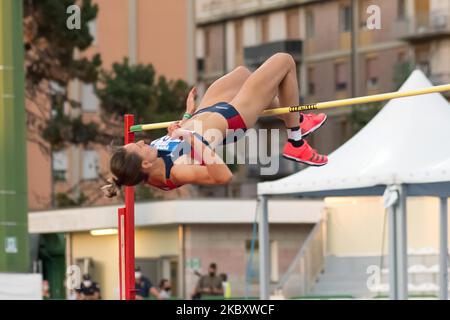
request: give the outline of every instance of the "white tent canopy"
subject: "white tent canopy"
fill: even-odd
[[[450,105],[440,93],[430,94],[391,100],[384,107],[365,127],[346,143],[330,155],[328,164],[322,167],[310,167],[298,173],[276,181],[258,183],[258,195],[317,193],[317,195],[359,195],[382,194],[386,185],[401,184],[415,184],[445,182],[450,181]],[[433,86],[421,71],[415,70],[399,91],[406,91]],[[450,197],[450,188],[440,188],[436,185],[429,185],[424,194],[441,194],[446,191]]]
[[[267,200],[268,196],[285,195],[323,196],[381,195],[386,191],[385,203],[389,211],[389,268],[390,298],[395,299],[407,299],[408,293],[407,284],[407,242],[406,227],[407,223],[406,200],[407,195],[440,196],[440,299],[447,299],[447,251],[447,199],[450,195],[450,105],[440,93],[434,93],[411,97],[391,100],[384,107],[366,126],[346,143],[331,154],[327,165],[319,168],[310,167],[300,172],[276,181],[258,183],[258,192],[260,203],[260,289],[262,297],[268,297],[269,273],[267,266],[269,253],[269,241]],[[433,86],[421,71],[415,70],[399,91],[406,91]]]

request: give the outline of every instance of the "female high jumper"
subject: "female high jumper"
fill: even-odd
[[[121,186],[133,186],[144,183],[166,190],[170,190],[186,184],[215,185],[228,184],[232,178],[232,174],[228,167],[214,151],[214,147],[219,145],[217,137],[207,137],[208,130],[221,133],[225,138],[231,130],[245,130],[254,126],[259,116],[264,110],[281,106],[299,106],[299,91],[295,61],[289,54],[277,53],[264,62],[259,68],[252,73],[244,67],[239,67],[216,81],[208,88],[195,113],[194,97],[195,89],[190,92],[187,101],[187,110],[182,120],[168,128],[168,135],[154,141],[148,146],[143,140],[120,147],[113,154],[110,160],[110,168],[112,175],[111,184],[101,187],[107,197],[114,197]],[[303,114],[296,112],[278,116],[283,120],[288,131],[288,140],[284,146],[283,155],[287,159],[314,166],[322,166],[328,162],[327,156],[318,154],[303,138],[320,127],[326,120],[326,114]],[[194,157],[198,161],[191,161]]]

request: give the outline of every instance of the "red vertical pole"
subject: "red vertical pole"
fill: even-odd
[[[135,264],[134,231],[135,227],[134,222],[134,187],[127,187],[125,189],[125,206],[126,210],[125,215],[125,232],[124,236],[125,242],[125,290],[125,298],[128,300],[135,300],[135,275],[134,277]],[[124,130],[125,144],[131,143],[135,141],[135,133],[130,132],[130,128],[134,123],[134,116],[126,114],[125,117],[125,126]]]
[[[119,270],[120,274],[119,279],[120,283],[119,287],[120,291],[120,299],[133,300],[135,299],[135,275],[134,277],[135,261],[134,234],[134,187],[126,187],[125,188],[125,208],[119,208],[119,250]],[[126,114],[124,120],[124,143],[127,144],[133,142],[135,138],[133,133],[130,132],[130,128],[134,123],[134,116]]]
[[[125,286],[124,282],[125,278],[124,273],[124,252],[125,248],[124,243],[124,220],[126,208],[119,208],[118,211],[118,228],[119,250],[119,297],[120,301],[125,299],[124,294],[124,290]]]

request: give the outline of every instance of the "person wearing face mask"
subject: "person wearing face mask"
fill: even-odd
[[[142,300],[147,299],[152,295],[159,300],[161,299],[160,295],[157,289],[155,288],[150,280],[144,276],[142,274],[140,267],[136,267],[135,270],[135,282],[136,296],[136,300]]]
[[[161,299],[170,299],[171,297],[171,285],[169,280],[167,279],[162,279],[160,282],[160,287],[159,285],[160,290],[159,294]]]
[[[81,284],[79,289],[76,290],[77,301],[78,300],[99,300],[101,299],[100,292],[100,287],[98,283],[94,282],[89,274],[85,274],[84,276],[83,274],[83,280]]]
[[[207,275],[202,275],[199,280],[195,289],[192,295],[192,299],[200,299],[204,296],[219,296],[224,294],[222,280],[216,273],[217,271],[217,267],[216,263],[211,263],[209,267]]]

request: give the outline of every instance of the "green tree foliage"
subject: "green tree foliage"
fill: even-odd
[[[98,125],[94,123],[83,123],[81,116],[71,118],[64,114],[63,107],[56,105],[53,108],[53,117],[47,122],[47,126],[42,131],[42,137],[51,144],[54,149],[63,149],[68,143],[77,145],[80,144],[87,146],[89,142],[92,142],[98,134]]]
[[[65,193],[57,193],[56,196],[56,206],[60,208],[82,206],[88,199],[82,192],[79,197],[79,198],[74,200]]]
[[[154,85],[155,72],[152,66],[135,65],[131,66],[128,62],[128,59],[124,59],[123,63],[114,63],[111,71],[102,71],[96,91],[96,93],[101,102],[102,111],[112,119],[122,120],[124,114],[129,113],[145,114],[148,110],[155,90]]]
[[[91,0],[76,1],[72,0],[24,0],[25,42],[27,83],[31,90],[44,81],[53,81],[64,87],[69,81],[76,78],[90,83],[96,80],[101,61],[100,57],[97,53],[90,59],[86,58],[74,59],[75,50],[84,51],[92,44],[93,38],[89,31],[88,24],[97,17],[98,6],[93,4]],[[66,12],[67,8],[75,3],[80,4],[81,14],[80,18],[81,28],[71,30],[67,28],[66,21],[69,16]]]
[[[102,120],[106,123],[123,123],[123,116],[128,113],[135,114],[135,123],[148,123],[174,120],[179,119],[185,108],[186,99],[188,94],[188,84],[181,80],[176,80],[168,81],[163,75],[157,76],[153,66],[138,64],[132,66],[126,58],[120,63],[113,64],[111,71],[102,71],[96,89],[96,93],[100,100],[102,112]],[[151,138],[165,133],[167,130],[158,130],[145,133],[145,137]]]
[[[349,116],[350,121],[351,125],[352,136],[355,134],[371,121],[376,114],[381,110],[383,104],[378,102],[379,103],[372,103],[358,106],[353,108]]]
[[[163,200],[163,197],[159,195],[155,195],[152,189],[147,186],[141,185],[139,185],[135,187],[135,201],[139,201],[146,200],[146,201],[151,200]]]
[[[401,86],[408,78],[413,71],[414,69],[414,64],[410,61],[403,61],[405,62],[398,63],[395,65],[394,70],[394,78],[393,80],[395,85],[395,89],[398,90]]]
[[[372,103],[358,106],[352,108],[352,111],[349,115],[349,119],[351,123],[352,127],[352,136],[365,126],[382,108],[386,102],[379,102],[377,103]],[[408,78],[414,69],[414,64],[410,61],[403,61],[405,62],[397,63],[394,67],[394,75],[393,80],[394,86],[393,90],[398,90],[401,86]]]
[[[88,24],[96,18],[98,11],[98,6],[93,4],[91,0],[24,0],[24,32],[26,83],[26,97],[41,109],[39,113],[28,112],[28,117],[39,124],[37,134],[42,136],[50,145],[50,149],[45,151],[63,148],[67,143],[78,144],[86,144],[95,137],[96,125],[92,123],[84,124],[79,116],[74,118],[71,114],[71,109],[80,107],[79,103],[70,100],[67,95],[67,87],[70,81],[78,79],[86,83],[92,83],[96,81],[101,63],[100,55],[96,54],[91,58],[75,58],[75,53],[84,51],[91,45],[93,38],[89,32]],[[66,23],[69,16],[66,11],[68,7],[75,4],[79,5],[81,10],[80,20],[81,28],[71,30],[67,28]],[[51,101],[51,110],[49,115],[47,101]],[[41,98],[47,96],[47,100]],[[42,100],[42,104],[36,103]]]

